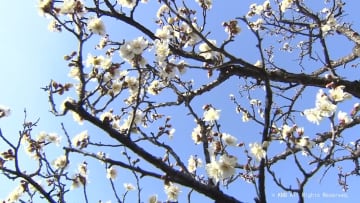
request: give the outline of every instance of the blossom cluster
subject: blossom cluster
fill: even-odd
[[[321,88],[316,95],[315,108],[307,109],[303,112],[306,117],[309,121],[318,125],[323,118],[327,117],[331,117],[336,112],[338,103],[350,98],[352,98],[350,94],[344,91],[345,86],[338,86],[329,90],[329,95],[325,94]],[[350,120],[342,111],[339,118],[342,120],[349,122]]]

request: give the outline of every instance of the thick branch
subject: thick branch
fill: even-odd
[[[329,83],[333,82],[337,85],[345,85],[345,91],[351,94],[355,97],[360,98],[360,82],[356,80],[355,81],[351,81],[339,78],[333,79],[322,77],[301,73],[291,73],[281,69],[267,70],[265,76],[263,70],[253,67],[247,67],[235,66],[233,67],[227,67],[228,71],[233,75],[244,77],[251,77],[257,79],[265,80],[267,76],[271,81],[276,82],[290,83],[299,84],[307,86],[320,87],[324,87]]]
[[[110,136],[126,146],[128,148],[138,155],[143,158],[150,163],[161,170],[166,173],[168,179],[172,181],[191,188],[211,198],[220,202],[235,203],[239,203],[240,201],[230,196],[225,194],[217,188],[212,186],[203,184],[193,178],[189,175],[181,172],[171,167],[162,161],[162,159],[154,156],[147,151],[142,148],[135,143],[127,136],[114,129],[105,123],[102,122],[98,119],[90,114],[85,110],[75,104],[68,102],[65,103],[66,108],[71,110],[79,114],[83,118],[106,132]]]

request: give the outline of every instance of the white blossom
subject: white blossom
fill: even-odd
[[[6,203],[13,203],[18,202],[18,201],[22,195],[23,194],[25,193],[25,189],[23,185],[20,185],[16,187],[8,196],[6,200]],[[5,203],[5,201],[3,202]]]
[[[350,99],[351,97],[352,96],[348,93],[343,91],[345,87],[346,86],[341,85],[329,90],[330,96],[332,100],[336,102],[340,102],[346,99]]]
[[[54,168],[55,167],[57,169],[62,169],[66,167],[67,165],[67,157],[64,155],[59,156],[55,161],[53,161]]]
[[[136,0],[118,0],[118,3],[124,7],[131,9],[136,5]]]
[[[164,15],[164,13],[168,13],[170,11],[169,7],[165,4],[162,4],[159,8],[156,15],[157,17],[158,18],[162,18],[160,17]]]
[[[232,146],[236,146],[237,144],[237,138],[231,135],[226,133],[222,133],[222,140],[228,145]]]
[[[100,19],[102,18],[92,17],[94,18],[90,18],[87,25],[87,29],[91,32],[99,35],[105,35],[106,31],[105,26],[102,20]]]
[[[210,109],[205,110],[203,117],[204,115],[204,121],[213,122],[217,120],[219,120],[220,116],[220,114],[221,110],[217,110],[212,107],[208,108]]]
[[[255,156],[256,160],[259,161],[264,158],[266,157],[266,151],[261,147],[263,146],[257,143],[251,143],[249,144],[251,153]]]
[[[117,169],[116,171],[115,167],[111,166],[112,167],[107,168],[107,171],[106,176],[108,179],[115,180],[117,176]]]
[[[7,117],[9,116],[11,112],[10,108],[2,105],[0,105],[0,118]]]
[[[124,183],[123,185],[126,191],[131,191],[135,190],[135,187],[130,183]]]
[[[72,144],[76,147],[81,148],[79,149],[86,148],[89,142],[89,136],[87,130],[86,130],[84,131],[83,131],[75,136],[72,140]]]
[[[62,5],[60,9],[60,13],[63,14],[75,14],[73,13],[77,12],[81,14],[83,11],[84,5],[82,0],[64,0]]]
[[[202,160],[199,158],[195,156],[191,155],[189,159],[188,160],[188,164],[187,169],[188,167],[189,172],[194,173],[197,169],[197,168],[202,166]]]
[[[218,53],[214,51],[212,51],[212,49],[207,43],[203,43],[199,45],[200,54],[198,54],[206,59],[211,59],[215,58]],[[216,44],[216,40],[209,40],[210,43],[215,46]]]
[[[303,136],[299,139],[298,139],[296,144],[300,146],[302,148],[312,148],[314,144],[310,139],[310,138],[306,136]]]
[[[212,8],[212,0],[195,0],[202,8],[207,9],[208,9],[208,10]]]
[[[170,53],[169,44],[168,40],[155,40],[155,44],[156,54],[156,60],[161,62],[165,60],[169,55]]]
[[[200,144],[202,142],[201,137],[201,126],[199,125],[197,125],[197,127],[193,129],[192,134],[192,138],[195,144]]]
[[[293,0],[283,0],[280,4],[280,10],[283,12],[285,12],[285,10],[291,7],[293,3]]]
[[[180,191],[181,193],[179,186],[176,185],[170,182],[171,183],[165,184],[164,188],[167,196],[168,200],[173,201],[177,201]]]
[[[162,87],[160,81],[156,80],[152,81],[150,85],[147,89],[147,91],[149,94],[156,95],[160,93],[162,89]]]
[[[149,197],[148,202],[149,203],[158,203],[158,196],[157,195],[153,195]]]
[[[348,124],[352,122],[352,118],[349,116],[348,115],[346,112],[340,111],[338,113],[338,119],[341,124]]]

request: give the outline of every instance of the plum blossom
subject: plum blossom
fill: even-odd
[[[351,123],[352,121],[352,119],[346,112],[340,111],[338,113],[338,119],[341,125],[342,124],[346,124],[344,125]]]
[[[162,86],[159,80],[154,80],[154,82],[153,80],[147,89],[147,92],[150,94],[154,95],[158,95],[161,91],[162,90]]]
[[[115,180],[117,176],[117,169],[116,171],[115,167],[111,166],[112,167],[107,168],[107,172],[106,176],[108,179]]]
[[[224,179],[231,177],[235,172],[235,167],[237,163],[237,158],[234,156],[230,156],[225,154],[221,156],[218,162],[219,164],[221,178]]]
[[[165,188],[165,192],[167,196],[168,200],[173,201],[177,201],[180,191],[181,193],[179,186],[176,185],[170,182],[166,184],[165,183],[164,190]]]
[[[148,202],[149,203],[158,203],[158,196],[157,195],[153,195],[149,197]]]
[[[317,108],[313,108],[311,109],[307,109],[302,113],[306,116],[307,120],[318,125],[319,125],[320,121],[324,118],[320,115],[320,113]]]
[[[80,14],[84,12],[84,5],[82,0],[64,0],[64,1],[60,9],[60,13],[63,14],[69,14],[80,13]]]
[[[202,8],[207,9],[208,9],[208,10],[212,8],[212,0],[195,0]]]
[[[42,15],[51,11],[53,4],[53,0],[39,0],[38,3],[39,14]]]
[[[16,187],[8,196],[5,202],[4,200],[4,203],[6,202],[9,203],[13,203],[18,202],[18,201],[22,195],[23,194],[27,191],[24,189],[26,189],[24,185],[20,185]]]
[[[239,34],[241,32],[241,28],[238,25],[238,24],[237,20],[231,20],[228,22],[224,22],[223,25],[225,28],[225,32],[226,32],[230,35],[228,36],[233,36]]]
[[[320,115],[324,117],[328,117],[332,116],[335,111],[336,111],[337,107],[337,106],[330,101],[327,95],[326,95],[320,90],[317,95],[316,106],[316,108],[320,111]]]
[[[212,107],[209,107],[209,109],[206,109],[203,116],[204,116],[204,121],[207,121],[211,123],[217,120],[219,120],[220,116],[220,114],[221,110],[217,110]]]
[[[226,133],[222,133],[222,137],[221,137],[222,139],[227,145],[232,146],[236,146],[237,144],[237,138],[231,135]]]
[[[67,157],[64,155],[59,156],[55,161],[54,159],[53,163],[54,167],[57,169],[62,169],[66,167],[68,163],[67,161]]]
[[[198,54],[206,59],[214,59],[218,53],[214,51],[212,51],[212,49],[207,43],[203,43],[199,45],[200,54]],[[209,40],[210,43],[215,46],[216,44],[216,40]]]
[[[314,144],[313,141],[311,141],[309,137],[305,136],[303,136],[299,139],[298,139],[296,144],[302,148],[312,148]]]
[[[281,134],[283,139],[285,140],[291,136],[294,131],[296,126],[294,127],[293,125],[292,127],[286,124],[285,123],[282,127],[282,129]]]
[[[337,26],[337,22],[334,16],[332,15],[328,16],[330,17],[326,17],[328,18],[325,24],[321,25],[321,30],[324,36],[325,35],[327,34]]]
[[[145,65],[146,61],[142,56],[141,56],[143,52],[148,46],[148,41],[146,40],[142,37],[139,37],[135,39],[134,40],[126,42],[121,46],[119,51],[120,55],[123,59],[127,61],[134,66],[139,65]]]
[[[193,129],[192,134],[192,138],[195,143],[196,144],[200,144],[202,142],[201,137],[201,126],[199,125],[197,125],[197,127]]]
[[[47,133],[44,131],[43,131],[39,133],[37,137],[36,141],[41,143],[44,142],[48,142],[56,144],[58,146],[59,146],[61,141],[61,137],[59,136],[55,133]]]
[[[172,38],[173,29],[170,25],[167,25],[163,26],[163,27],[156,30],[155,36],[159,37],[162,40],[167,40]]]
[[[90,18],[88,22],[87,29],[91,32],[102,36],[105,35],[106,31],[105,26],[102,20],[100,19],[102,18],[92,17],[94,18]]]
[[[212,180],[216,183],[221,179],[220,174],[220,168],[218,162],[214,161],[212,161],[206,165],[206,169],[207,175],[210,177],[208,178],[212,178]]]
[[[7,117],[9,116],[11,112],[10,108],[2,105],[0,105],[0,118]]]
[[[346,99],[350,99],[351,97],[351,95],[349,93],[345,92],[344,91],[345,86],[341,85],[329,90],[330,96],[333,101],[338,102],[344,101]]]
[[[230,177],[235,174],[235,167],[237,163],[237,158],[233,156],[231,156],[224,154],[217,161],[213,159],[211,162],[206,165],[206,169],[208,176],[214,180],[216,182],[220,181],[218,180],[223,180]]]
[[[133,186],[131,183],[124,183],[123,185],[126,191],[130,191],[135,190],[134,184]]]
[[[156,18],[161,18],[161,15],[162,17],[165,13],[169,13],[170,11],[169,7],[165,4],[164,4],[160,6],[158,10],[156,16],[158,17]]]
[[[293,0],[283,0],[280,4],[280,9],[282,12],[286,12],[284,11],[288,9],[292,6],[293,3]]]
[[[72,144],[76,147],[81,148],[79,149],[86,148],[89,142],[89,136],[87,130],[86,130],[84,131],[83,131],[75,136],[72,140]]]
[[[169,45],[169,41],[167,40],[155,40],[154,45],[155,43],[156,55],[156,59],[158,62],[162,62],[169,56],[170,52]]]
[[[337,108],[337,107],[329,98],[323,91],[324,90],[320,89],[316,96],[315,108],[310,109],[306,109],[303,113],[310,122],[315,123],[319,125],[319,123],[323,118],[324,117],[331,117],[335,112]],[[341,92],[341,90],[337,90],[337,93],[333,92],[330,94],[332,94],[338,99],[340,99],[339,92]]]
[[[135,7],[137,1],[135,0],[118,0],[118,3],[124,7],[131,9]]]
[[[262,145],[259,144],[255,142],[256,143],[251,143],[249,144],[251,153],[254,155],[257,161],[262,161],[260,160],[266,157],[266,152],[263,148]]]
[[[188,167],[187,167],[189,171],[189,172],[194,173],[197,169],[197,168],[202,166],[202,160],[196,156],[191,155],[189,159],[188,160]]]

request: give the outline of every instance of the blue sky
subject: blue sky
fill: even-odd
[[[0,68],[0,104],[9,106],[12,110],[12,116],[0,120],[1,132],[11,140],[16,141],[24,116],[24,108],[28,113],[28,120],[33,121],[40,117],[39,125],[33,132],[43,131],[62,133],[60,124],[62,121],[70,134],[74,135],[85,129],[90,129],[94,136],[102,136],[101,132],[99,132],[87,125],[79,126],[73,122],[71,116],[56,118],[49,111],[46,93],[40,88],[47,85],[51,79],[68,81],[67,76],[67,66],[63,59],[64,55],[71,53],[75,46],[73,38],[65,33],[52,33],[47,30],[48,19],[39,16],[36,7],[36,1],[6,1],[0,8],[0,19],[5,19],[0,34],[2,64]],[[323,193],[343,194],[336,181],[336,169],[333,173],[329,173],[323,182],[319,183],[321,173],[311,181],[307,192],[308,198],[306,202],[319,202],[317,195],[323,200]],[[221,119],[223,131],[239,136],[248,142],[256,140],[252,133],[257,132],[256,125],[244,130],[245,125],[235,123],[241,117],[232,115],[235,106],[229,109],[223,109]],[[188,157],[191,153],[190,149],[197,150],[189,136],[195,124],[182,122],[182,118],[178,118],[176,114],[186,114],[179,107],[174,114],[173,118],[178,127],[174,139],[174,143],[180,143],[175,147]],[[95,191],[109,186],[103,183],[105,175],[104,166],[90,161],[90,172],[91,182],[89,187],[90,195],[95,202],[100,199],[104,201],[109,200],[116,201],[108,190],[104,191],[103,196],[99,197]],[[232,106],[227,96],[231,93],[237,94],[233,87],[237,85],[230,81],[223,86],[221,91],[207,94],[199,100],[195,100],[198,113],[203,105],[212,101],[216,107]],[[162,200],[166,199],[161,181],[156,186],[151,179],[145,179],[142,183],[144,200],[153,193],[157,193]],[[252,43],[247,36],[239,36],[240,46],[234,46],[234,52],[253,62],[258,58],[248,51]],[[296,202],[288,193],[283,193],[272,185],[267,186],[269,202]],[[350,178],[353,187],[349,190],[347,199],[331,198],[325,199],[326,202],[355,202],[360,199],[355,190],[359,185],[354,178]],[[219,1],[215,1],[214,9],[219,5],[220,10],[230,10],[244,13],[251,2],[247,0],[237,5],[227,5]],[[240,185],[239,187],[228,189],[234,194],[239,194],[240,199],[251,202],[254,195],[254,190],[248,191],[249,186]],[[122,193],[122,182],[128,182],[135,183],[129,173],[120,174],[117,182],[120,194]],[[0,199],[5,198],[16,184],[10,181],[5,180],[0,176],[0,183],[6,182],[10,186],[0,190]],[[226,13],[215,13],[209,13],[211,22],[219,24],[226,18]],[[307,108],[312,107],[316,90],[306,97],[303,106]],[[279,173],[286,173],[292,176],[292,171],[286,163],[278,165]],[[113,35],[124,34],[126,28],[118,27],[111,29]],[[351,10],[358,7],[360,3],[356,1],[349,3],[347,9]],[[186,202],[186,189],[184,189],[179,202]],[[202,196],[194,194],[193,202],[204,200]],[[353,13],[348,19],[359,19],[359,13]],[[74,195],[69,195],[70,202],[81,199]],[[80,162],[84,159],[74,155],[74,163]],[[61,153],[57,148],[50,152],[55,156]],[[339,41],[332,41],[334,47],[342,45]],[[129,198],[136,198],[136,192],[129,193]],[[215,36],[223,31],[212,30]],[[333,55],[340,54],[341,49],[337,49]],[[139,13],[139,18],[148,18]],[[0,142],[0,149],[3,150],[4,145]],[[137,32],[128,34],[136,37]],[[307,123],[308,128],[314,128],[311,124]],[[112,151],[112,156],[120,152]],[[111,140],[104,137],[105,141],[111,142]],[[310,199],[311,194],[316,195]],[[149,10],[157,10],[153,8]],[[355,28],[359,28],[358,24]]]

